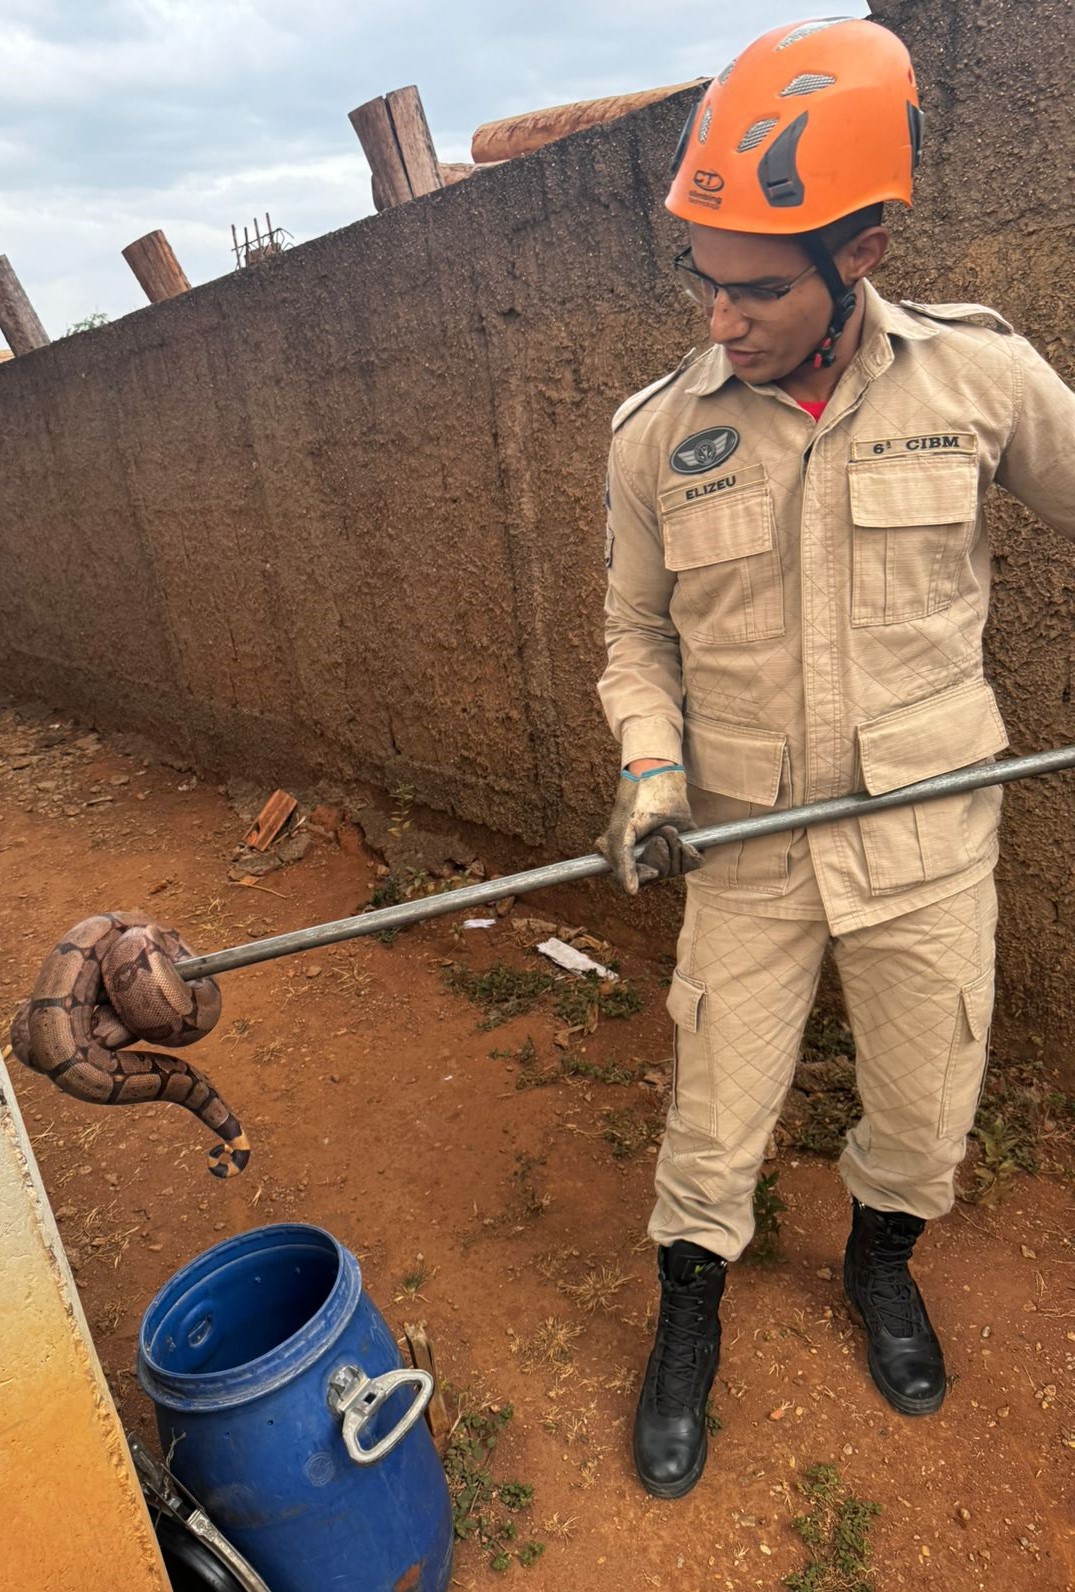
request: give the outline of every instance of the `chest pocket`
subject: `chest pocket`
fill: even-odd
[[[747,482],[739,485],[732,476],[707,483],[713,490],[699,501],[685,501],[682,487],[663,495],[658,504],[667,568],[678,575],[671,603],[671,617],[680,633],[713,646],[750,643],[782,636],[785,630],[782,571],[777,544],[773,501],[761,466],[755,466]]]
[[[851,511],[853,523],[852,625],[877,626],[918,620],[946,611],[955,599],[963,569],[974,539],[978,509],[978,469],[974,453],[944,456],[916,455],[851,460],[848,465]]]

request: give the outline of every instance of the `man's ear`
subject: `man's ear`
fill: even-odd
[[[883,225],[865,229],[850,240],[837,252],[836,263],[843,279],[852,285],[870,275],[881,264],[889,245],[889,233]]]

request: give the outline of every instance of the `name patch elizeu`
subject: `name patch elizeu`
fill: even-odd
[[[731,457],[739,445],[740,435],[733,427],[721,426],[701,431],[680,442],[670,456],[671,468],[680,474],[692,475],[709,471],[718,467]]]
[[[706,501],[712,504],[737,496],[745,489],[756,487],[766,481],[766,473],[763,465],[755,464],[724,471],[710,479],[698,482],[690,486],[676,486],[666,490],[659,495],[659,506],[662,514]]]

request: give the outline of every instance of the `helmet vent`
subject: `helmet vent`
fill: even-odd
[[[764,142],[776,125],[778,119],[774,116],[763,116],[760,122],[755,122],[753,127],[748,127],[746,131],[735,147],[736,155],[745,155],[749,149],[757,149],[758,145]]]
[[[849,20],[845,17],[832,17],[806,23],[794,29],[774,47],[778,51],[782,50],[813,34],[838,23]]]
[[[819,73],[806,73],[796,76],[780,93],[780,97],[802,96],[811,94],[823,88],[831,86],[837,81],[833,75]]]
[[[729,79],[736,64],[738,58],[736,57],[722,70],[717,79],[718,84],[722,86],[726,84]]]

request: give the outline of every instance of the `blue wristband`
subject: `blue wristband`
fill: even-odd
[[[639,782],[655,775],[670,772],[685,772],[684,766],[679,763],[672,763],[648,770],[640,774],[634,774],[626,769],[621,770],[621,776]]]

